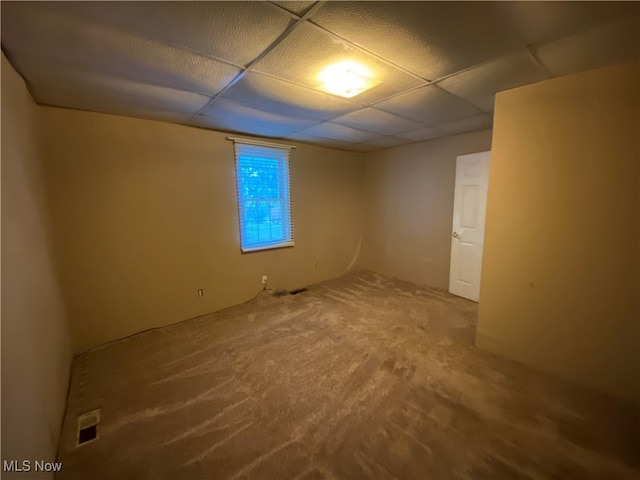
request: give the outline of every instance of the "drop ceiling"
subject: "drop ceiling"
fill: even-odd
[[[25,80],[34,99],[41,104],[151,119],[217,130],[284,139],[364,152],[491,128],[495,92],[593,68],[640,58],[640,2],[313,2],[301,1],[267,2],[2,2],[2,50]],[[374,73],[378,85],[349,99],[320,91],[318,76],[325,67],[348,60],[363,65]]]

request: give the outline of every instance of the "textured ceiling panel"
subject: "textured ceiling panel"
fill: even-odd
[[[593,29],[540,47],[536,49],[536,54],[548,71],[554,76],[560,76],[608,65],[640,58],[640,19],[632,18]]]
[[[32,86],[61,91],[73,92],[81,97],[111,99],[117,102],[135,103],[177,112],[194,114],[204,106],[212,98],[205,95],[158,86],[149,85],[124,79],[114,78],[73,70],[61,68],[56,65],[42,62],[21,62],[20,67]],[[59,106],[68,106],[63,103]]]
[[[351,128],[346,126],[334,124],[329,122],[326,122],[319,125],[304,130],[300,133],[321,137],[348,142],[359,143],[375,139],[379,137],[379,135]]]
[[[350,143],[311,135],[300,132],[296,132],[286,136],[287,139],[308,143],[325,146],[325,147],[332,148],[344,149],[349,147]]]
[[[208,117],[203,115],[199,115],[190,119],[186,123],[189,125],[215,130],[268,137],[275,137],[280,138],[287,134],[291,130],[277,125],[273,125],[268,121],[262,121],[258,119],[252,118],[250,122],[237,117]]]
[[[145,1],[101,2],[80,1],[78,2],[41,2],[47,10],[61,12],[71,15],[81,21],[110,27],[134,33],[139,36],[159,40],[166,43],[187,48],[240,66],[248,64],[281,35],[295,22],[295,18],[274,5],[264,2],[222,1],[218,2],[164,1],[149,2]]]
[[[454,134],[458,134],[488,129],[492,127],[492,117],[486,114],[482,114],[437,125],[437,128],[446,132]]]
[[[181,123],[187,120],[190,115],[164,110],[160,108],[132,103],[121,102],[111,98],[107,98],[74,92],[34,87],[30,89],[35,100],[40,104],[57,106],[62,105],[75,109],[104,113],[177,123]]]
[[[382,82],[371,89],[353,97],[354,101],[369,104],[405,90],[419,85],[423,82],[357,49],[335,36],[325,32],[307,22],[296,30],[276,48],[255,65],[255,70],[294,81],[312,88],[318,88],[321,82],[319,76],[326,67],[347,60],[356,62],[370,70],[374,79]]]
[[[350,126],[359,129],[387,135],[392,135],[417,129],[425,126],[420,123],[391,114],[371,107],[368,107],[342,116],[333,120],[334,123]]]
[[[295,117],[307,117],[324,120],[333,118],[348,112],[361,108],[361,105],[351,101],[282,80],[255,73],[249,72],[246,76],[223,93],[223,97],[254,106],[264,110],[277,112],[283,115],[291,115]]]
[[[30,63],[40,61],[77,71],[124,78],[134,81],[211,94],[217,93],[239,72],[238,68],[184,50],[106,28],[80,22],[71,17],[53,14],[34,3],[2,2],[2,43],[19,70],[23,60]],[[32,82],[27,73],[21,71],[28,83]]]
[[[451,134],[435,127],[426,127],[414,131],[398,134],[398,137],[405,138],[414,141],[423,141],[430,140],[443,137]]]
[[[482,112],[478,108],[456,97],[434,85],[430,85],[408,92],[377,104],[376,108],[410,118],[428,125],[432,125],[471,116]]]
[[[432,80],[510,52],[524,46],[524,41],[513,24],[505,20],[502,10],[493,2],[361,2],[326,2],[312,15],[311,20],[366,49],[426,79]]]
[[[304,14],[316,1],[304,1],[300,0],[298,1],[279,1],[271,2],[280,6],[293,13],[300,16]]]
[[[498,8],[503,9],[505,20],[514,25],[521,33],[527,44],[535,44],[551,41],[581,31],[622,18],[639,18],[638,2],[628,1],[622,2],[604,1],[514,1],[512,2],[498,2]]]
[[[362,144],[370,147],[374,147],[389,148],[408,144],[413,141],[408,139],[392,136],[386,136],[366,142]]]
[[[264,129],[276,131],[280,135],[285,135],[317,124],[321,121],[305,118],[298,118],[287,115],[282,115],[278,113],[265,111],[232,101],[224,98],[218,97],[208,106],[201,112],[202,116],[212,117],[216,120],[218,124],[234,130],[243,132],[250,133],[254,130],[260,130],[260,134]],[[210,123],[211,120],[204,120]]]
[[[495,93],[527,84],[544,80],[548,77],[527,51],[514,55],[510,55],[450,77],[437,84],[442,88],[468,101],[484,111],[493,111]]]

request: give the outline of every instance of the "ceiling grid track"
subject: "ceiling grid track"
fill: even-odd
[[[252,71],[255,65],[275,49],[287,38],[304,23],[305,23],[308,17],[312,14],[322,5],[323,1],[318,1],[306,11],[304,15],[300,16],[293,24],[255,58],[242,70],[238,73],[234,79],[232,80],[208,102],[189,118],[195,118],[208,108],[215,100],[216,98],[220,96],[239,81],[244,78],[247,72]],[[290,15],[298,16],[289,12]]]
[[[406,69],[363,47],[334,32],[333,32],[309,19],[310,24],[327,33],[340,39],[355,49],[373,57],[379,61],[387,65],[403,72],[418,80],[422,81],[426,85],[432,83],[432,81]]]

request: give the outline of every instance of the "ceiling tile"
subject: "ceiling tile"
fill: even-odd
[[[344,142],[336,140],[324,138],[302,133],[303,132],[296,132],[286,136],[285,138],[291,140],[296,141],[328,147],[330,148],[343,149],[347,148],[351,144],[348,142]]]
[[[218,97],[200,113],[204,117],[211,117],[211,119],[198,118],[209,125],[218,125],[225,129],[229,129],[249,133],[262,134],[267,131],[269,135],[282,136],[318,124],[319,120],[293,117],[289,115],[282,115],[265,111],[227,99]]]
[[[363,145],[376,147],[389,148],[408,144],[414,142],[409,139],[392,136],[386,136],[366,142],[363,142]]]
[[[400,117],[396,115],[373,108],[367,107],[332,120],[335,123],[349,126],[367,131],[389,135],[417,129],[425,125],[414,121]]]
[[[61,106],[82,110],[148,119],[179,123],[186,121],[191,116],[189,114],[174,112],[151,106],[117,101],[112,98],[104,98],[99,95],[82,94],[61,90],[56,90],[37,87],[31,87],[30,91],[37,102],[44,105]]]
[[[305,23],[298,28],[277,47],[256,64],[254,68],[257,72],[262,72],[314,88],[320,87],[319,75],[327,67],[336,63],[348,60],[359,63],[371,71],[375,79],[382,82],[372,88],[354,97],[353,100],[366,105],[419,85],[423,82],[355,48],[338,37],[330,34],[309,23]]]
[[[231,99],[282,115],[291,115],[295,117],[306,117],[327,120],[362,107],[357,103],[322,92],[271,77],[248,71],[247,75],[223,93],[223,97]]]
[[[331,142],[337,145],[347,145],[350,143],[344,141],[334,140],[305,133],[303,131],[300,131],[287,135],[287,138],[294,140],[297,140],[307,142],[321,142],[319,141],[327,142],[325,141]]]
[[[312,15],[311,20],[344,38],[426,79],[432,80],[513,51],[524,46],[524,42],[518,30],[504,18],[504,14],[495,2],[422,2],[382,1],[366,2],[338,1],[324,3],[320,9]]]
[[[503,11],[505,20],[515,26],[529,45],[555,40],[560,38],[623,18],[633,18],[638,19],[640,12],[638,2],[628,1],[618,2],[612,1],[506,1],[504,2],[496,2],[498,7]]]
[[[2,44],[19,71],[30,81],[29,72],[21,72],[21,64],[28,62],[33,63],[40,62],[94,74],[101,74],[139,82],[210,94],[217,93],[238,74],[239,68],[194,53],[128,34],[80,22],[70,17],[53,14],[28,2],[2,2]]]
[[[452,134],[457,134],[488,129],[492,128],[492,117],[487,114],[482,114],[466,118],[449,122],[438,124],[436,128]]]
[[[21,71],[28,80],[29,85],[57,91],[68,91],[70,98],[77,94],[79,98],[87,97],[94,98],[100,98],[104,101],[124,102],[160,108],[171,111],[193,114],[199,110],[209,101],[211,97],[200,94],[116,78],[63,68],[55,64],[28,61],[20,63]],[[61,103],[60,106],[70,106]]]
[[[428,125],[432,125],[462,118],[481,113],[479,109],[441,89],[435,85],[429,85],[397,96],[379,103],[374,106],[382,110],[400,115],[406,118],[410,118]]]
[[[301,133],[321,137],[348,142],[359,143],[375,139],[380,136],[379,135],[351,128],[351,127],[335,124],[329,122],[325,122],[313,127],[302,130]]]
[[[173,1],[85,2],[38,2],[37,7],[50,12],[58,12],[98,26],[103,26],[134,33],[138,36],[162,41],[168,44],[184,47],[241,66],[248,64],[267,48],[295,22],[295,18],[281,9],[266,2],[224,1],[201,2],[197,1]]]
[[[536,54],[552,76],[560,76],[640,58],[640,20],[636,18],[613,23],[593,29],[536,48]]]
[[[495,93],[531,83],[537,82],[549,78],[527,51],[521,53],[504,57],[494,61],[452,76],[443,81],[438,83],[440,87],[468,101],[484,111],[493,111]]]
[[[300,0],[298,1],[277,1],[271,2],[280,6],[293,13],[297,15],[302,16],[316,1],[304,1]]]
[[[285,135],[290,132],[290,129],[280,127],[276,125],[270,125],[269,122],[251,120],[251,122],[239,121],[235,118],[231,117],[224,118],[216,117],[209,117],[202,115],[198,115],[189,119],[185,123],[189,125],[218,131],[239,133],[243,134],[282,138]]]
[[[446,132],[435,127],[428,127],[420,129],[414,131],[398,134],[398,137],[404,138],[415,141],[424,141],[439,138],[450,135],[450,133]]]

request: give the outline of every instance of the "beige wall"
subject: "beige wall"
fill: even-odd
[[[28,93],[22,80],[2,54],[1,102],[2,144],[1,213],[2,217],[1,244],[2,268],[1,278],[2,294],[1,308],[2,422],[2,459],[54,461],[56,454],[58,437],[65,405],[71,353],[65,308],[58,283],[50,232],[50,220],[43,183],[41,161],[41,147],[38,134],[40,119],[38,109]],[[25,474],[2,473],[2,478],[22,478]],[[32,474],[28,478],[52,478],[53,474]]]
[[[551,80],[497,94],[484,256],[477,342],[479,346],[591,387],[625,398],[640,400],[639,223],[639,82],[637,65],[627,64]]]
[[[491,130],[486,130],[375,152],[368,155],[366,162],[366,221],[363,250],[365,268],[381,273],[419,284],[448,289],[456,157],[460,155],[491,150]]]
[[[268,274],[270,289],[300,287],[343,274],[350,268],[360,268],[359,246],[363,220],[362,191],[363,155],[304,145],[291,153],[292,204],[296,244],[295,248],[240,254],[233,145],[222,133],[151,121],[47,107],[43,108],[44,138],[47,150],[47,176],[51,196],[64,291],[67,300],[76,352],[153,327],[169,324],[246,301],[261,291],[261,275]],[[197,289],[204,288],[204,297],[198,298]]]

